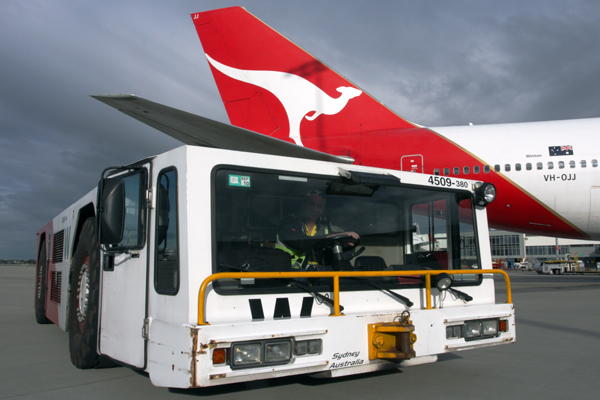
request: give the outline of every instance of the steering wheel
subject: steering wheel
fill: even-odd
[[[338,245],[341,245],[344,252],[357,247],[360,243],[360,238],[358,239],[353,238],[351,235],[345,234],[339,234],[331,236],[318,240],[312,247],[319,247],[325,249],[329,249],[334,247]]]

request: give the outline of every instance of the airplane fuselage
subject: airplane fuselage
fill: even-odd
[[[494,183],[499,191],[495,202],[488,206],[490,223],[493,228],[550,236],[557,236],[581,239],[600,239],[600,177],[598,162],[600,156],[593,146],[595,132],[600,131],[600,118],[592,119],[489,125],[380,130],[368,132],[356,132],[345,135],[329,136],[327,142],[319,138],[303,137],[305,146],[321,151],[354,158],[357,163],[431,174],[481,180]],[[431,184],[444,185],[447,180],[435,179]]]

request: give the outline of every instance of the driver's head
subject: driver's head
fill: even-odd
[[[302,205],[302,213],[305,219],[314,221],[318,220],[323,213],[326,207],[326,194],[318,190],[311,190],[305,194]]]

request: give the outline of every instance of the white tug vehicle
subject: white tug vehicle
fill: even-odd
[[[492,268],[485,206],[495,198],[494,185],[475,181],[351,165],[346,160],[259,135],[260,145],[248,138],[249,131],[186,114],[187,125],[169,129],[169,120],[155,113],[160,105],[132,96],[107,96],[98,98],[186,142],[184,146],[125,166],[105,168],[97,187],[63,211],[38,232],[35,311],[38,323],[52,322],[69,333],[71,361],[78,369],[116,363],[147,372],[153,385],[182,388],[202,387],[300,374],[333,377],[434,362],[439,354],[515,342],[515,317],[507,273]],[[307,193],[316,191],[326,197],[326,208],[319,222],[328,226],[328,236],[306,238],[322,257],[316,262],[293,265],[290,254],[277,246],[281,219],[298,211]],[[507,287],[506,296],[496,300],[493,274],[503,274]],[[204,134],[220,143],[197,137]],[[359,240],[346,233],[355,231]]]

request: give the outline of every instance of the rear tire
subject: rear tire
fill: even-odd
[[[51,322],[46,316],[45,312],[46,300],[46,286],[47,266],[46,245],[45,240],[42,242],[38,260],[38,265],[36,269],[36,295],[34,304],[36,321],[39,324],[47,324]]]
[[[88,218],[84,223],[76,250],[72,260],[68,319],[70,357],[72,362],[77,368],[84,369],[96,367],[100,361],[97,351],[99,296],[100,268],[100,251],[96,237],[95,218]]]

